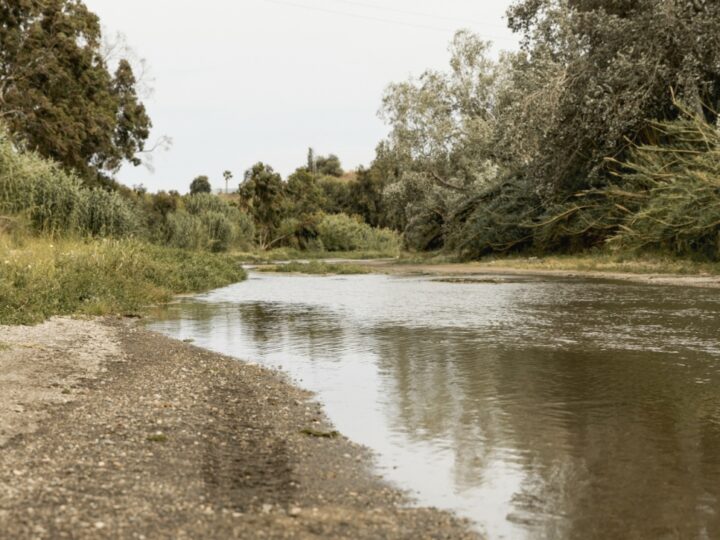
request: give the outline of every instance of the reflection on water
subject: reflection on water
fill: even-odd
[[[383,474],[416,494],[419,502],[453,510],[472,519],[492,538],[720,538],[720,295],[712,291],[599,282],[522,280],[494,283],[450,283],[427,279],[378,276],[300,277],[251,274],[251,280],[174,305],[161,312],[151,326],[176,338],[193,338],[200,346],[286,370],[302,385],[317,392],[331,419],[341,432],[377,451]]]

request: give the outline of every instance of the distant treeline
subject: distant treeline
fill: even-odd
[[[521,37],[521,50],[491,60],[488,44],[469,32],[458,32],[450,46],[450,68],[447,72],[427,71],[417,78],[388,87],[381,111],[392,131],[378,147],[376,159],[365,175],[381,186],[382,197],[375,201],[380,214],[365,217],[403,232],[407,247],[419,250],[444,249],[470,258],[507,251],[568,252],[609,245],[627,249],[646,249],[720,259],[720,169],[717,122],[720,97],[720,2],[683,0],[517,0],[508,12],[510,26]]]
[[[360,250],[394,254],[400,249],[400,236],[392,230],[371,227],[354,211],[355,192],[359,183],[354,177],[339,177],[310,172],[302,167],[285,182],[268,166],[260,163],[248,170],[238,192],[232,195],[217,195],[210,193],[210,183],[195,180],[189,195],[183,196],[176,192],[150,194],[141,189],[136,190],[87,186],[80,178],[54,163],[33,153],[18,151],[5,133],[0,131],[0,214],[3,218],[0,228],[7,230],[29,227],[35,232],[54,237],[89,237],[136,238],[165,246],[193,250],[217,251],[263,249],[286,247],[319,251],[353,251]]]
[[[120,163],[146,160],[150,123],[130,61],[103,49],[98,19],[77,0],[41,0],[37,2],[10,2],[0,8],[0,111],[7,130],[0,143],[0,207],[7,222],[24,218],[37,230],[52,234],[75,233],[96,236],[138,236],[160,244],[196,250],[265,249],[279,247],[316,250],[369,250],[396,253],[400,246],[416,251],[441,250],[468,258],[514,251],[557,253],[611,246],[626,250],[651,250],[720,260],[720,175],[717,120],[720,101],[720,3],[700,0],[516,0],[507,13],[510,26],[521,38],[521,50],[492,58],[489,44],[467,30],[458,32],[451,43],[448,71],[428,71],[410,81],[389,85],[380,112],[391,129],[370,166],[346,174],[337,157],[308,155],[307,162],[285,180],[263,162],[247,170],[233,194],[212,195],[207,177],[196,178],[187,197],[176,192],[151,194],[117,185],[111,178]]]

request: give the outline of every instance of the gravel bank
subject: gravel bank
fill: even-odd
[[[0,327],[0,530],[6,538],[474,538],[466,523],[438,510],[409,508],[403,495],[370,473],[368,452],[334,432],[309,394],[287,383],[281,376],[144,330],[127,320],[83,321],[57,319],[38,327]]]

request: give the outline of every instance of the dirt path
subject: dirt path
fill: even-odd
[[[80,321],[57,319],[36,328],[0,327],[0,501],[0,537],[14,538],[475,538],[464,522],[434,509],[408,509],[403,495],[369,473],[369,453],[334,433],[308,394],[285,382],[280,376],[146,331],[127,321]]]

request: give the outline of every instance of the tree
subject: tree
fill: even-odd
[[[633,143],[651,142],[652,130],[647,129],[649,120],[674,120],[679,112],[673,103],[673,93],[713,123],[720,100],[720,3],[695,0],[520,0],[509,9],[510,26],[524,35],[523,50],[515,59],[507,97],[501,97],[504,134],[499,147],[517,146],[516,142],[529,138],[534,141],[525,157],[525,171],[544,193],[545,199],[564,197],[606,181],[610,156],[621,160]]]
[[[101,31],[98,17],[88,10],[81,0],[6,0],[0,7],[0,116],[9,128],[16,144],[35,151],[79,172],[86,179],[96,178],[103,173],[117,170],[123,161],[138,165],[151,127],[151,121],[135,90],[136,81],[129,63],[121,60],[112,74],[101,53]]]
[[[229,193],[229,183],[233,176],[232,172],[228,170],[227,170],[223,172],[223,177],[225,181],[226,187],[226,194]]]
[[[211,193],[212,191],[211,185],[207,176],[203,175],[197,177],[191,182],[190,187],[190,194],[194,195],[202,193]]]
[[[315,159],[315,163],[314,172],[323,175],[339,177],[344,174],[339,158],[335,154],[331,154],[328,156],[317,156]]]
[[[257,244],[263,249],[267,249],[293,234],[294,230],[285,226],[284,220],[288,217],[288,201],[286,195],[286,187],[281,178],[269,165],[259,162],[245,172],[244,179],[240,185],[238,191],[241,207],[251,215],[256,225]]]
[[[350,206],[348,213],[362,217],[366,223],[374,227],[384,226],[385,222],[383,196],[383,192],[385,187],[385,179],[379,167],[373,166],[367,169],[361,167],[356,174],[356,178],[349,183],[349,196]]]
[[[289,176],[286,189],[287,193],[292,205],[292,214],[302,220],[306,216],[321,212],[326,202],[326,198],[325,193],[316,175],[309,172],[304,168],[299,168],[293,174]]]
[[[317,173],[317,165],[313,148],[311,146],[308,150],[307,161],[307,171],[314,174]]]
[[[496,169],[490,161],[492,154],[492,137],[495,129],[494,92],[497,79],[497,65],[487,57],[489,44],[470,32],[462,31],[456,34],[450,46],[450,72],[426,71],[418,79],[390,85],[385,93],[380,114],[392,128],[388,139],[378,147],[376,163],[386,171],[384,210],[390,223],[404,231],[410,246],[419,249],[437,248],[443,246],[446,227],[460,204],[473,196],[496,176]]]

